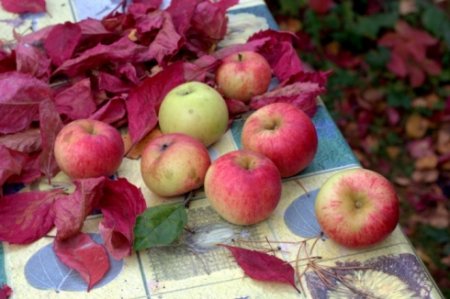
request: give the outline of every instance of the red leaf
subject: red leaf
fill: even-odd
[[[3,284],[0,289],[0,299],[9,299],[13,292],[11,288],[7,285],[5,284]]]
[[[182,62],[177,62],[172,64],[157,74],[144,80],[140,85],[133,89],[132,89],[126,102],[126,106],[128,114],[129,131],[133,144],[139,141],[157,125],[157,110],[165,95],[176,86],[185,82],[183,64]]]
[[[3,145],[0,145],[0,187],[12,176],[15,175],[19,175],[22,171],[23,168],[27,161],[25,154],[16,151],[8,148]],[[0,198],[2,195],[2,189],[0,188]]]
[[[317,13],[320,14],[324,14],[328,12],[332,7],[334,4],[335,3],[331,0],[308,0],[308,3],[311,9],[312,10]]]
[[[24,155],[26,157],[26,161],[21,173],[18,175],[11,176],[7,181],[9,183],[22,183],[27,184],[31,183],[37,179],[41,177],[40,159],[40,152],[35,152],[30,154]]]
[[[96,108],[96,104],[93,97],[91,87],[91,83],[89,78],[85,78],[77,82],[71,86],[59,92],[55,97],[56,108],[60,114],[66,115],[69,119],[73,120],[87,118],[95,112]]]
[[[105,181],[104,194],[100,202],[100,208],[104,217],[99,226],[99,229],[106,247],[112,256],[116,259],[121,259],[131,254],[132,246],[134,238],[134,228],[136,217],[146,209],[146,202],[140,190],[125,179]]]
[[[129,40],[130,39],[126,36],[112,44],[108,45],[99,44],[93,48],[86,50],[78,57],[64,61],[54,73],[64,73],[70,76],[74,76],[83,72],[86,70],[91,70],[104,64],[105,63],[112,62],[116,63],[133,61],[137,58],[138,54],[144,51],[145,47],[136,44]]]
[[[45,0],[23,0],[19,1],[15,0],[1,0],[2,5],[5,10],[9,12],[21,14],[24,13],[31,13],[46,12],[46,7]]]
[[[409,76],[410,83],[413,87],[417,87],[423,84],[426,78],[425,72],[431,75],[437,75],[441,73],[442,69],[439,63],[426,57],[428,47],[435,44],[439,41],[425,31],[419,30],[412,27],[404,21],[397,21],[395,28],[396,33],[388,32],[379,39],[378,44],[385,47],[391,48],[390,60],[388,64],[388,69],[392,72],[400,77],[404,77]]]
[[[55,25],[49,33],[47,37],[44,42],[44,47],[48,55],[53,63],[57,66],[61,65],[64,61],[72,57],[74,51],[80,40],[82,36],[82,31],[79,25],[69,22],[65,22],[67,23]]]
[[[202,0],[192,0],[190,1],[171,1],[170,6],[166,10],[170,15],[172,19],[174,25],[178,33],[184,36],[186,32],[191,26],[191,19],[195,11],[196,7]]]
[[[54,104],[54,102],[48,99],[41,102],[39,107],[40,125],[40,129],[42,144],[42,151],[40,155],[40,166],[42,173],[46,175],[47,179],[50,181],[53,176],[55,175],[59,168],[58,167],[54,155],[54,145],[56,136],[62,128],[63,124],[58,113]]]
[[[67,196],[59,196],[54,205],[55,216],[55,225],[57,229],[57,233],[56,238],[59,240],[63,240],[71,237],[79,233],[83,225],[85,219],[91,212],[93,208],[97,206],[102,194],[103,184],[106,178],[102,177],[97,178],[84,179],[75,181],[76,188],[74,192]]]
[[[273,282],[277,282],[291,285],[293,287],[300,293],[300,292],[295,283],[295,270],[289,263],[278,258],[260,251],[250,250],[238,247],[226,245],[220,245],[231,251],[237,263],[250,278],[261,281]]]
[[[94,113],[88,118],[94,119],[111,124],[112,124],[121,120],[125,117],[126,113],[126,109],[125,104],[123,98],[117,97],[110,100]]]
[[[95,242],[88,234],[81,233],[65,241],[56,239],[53,246],[56,256],[68,267],[77,271],[81,277],[88,285],[88,291],[103,278],[110,268],[109,258],[106,249],[102,245]]]
[[[186,41],[186,47],[193,52],[199,55],[207,54],[210,51],[214,44],[221,40],[225,35],[227,27],[228,19],[226,15],[226,10],[230,7],[238,3],[238,0],[225,0],[214,2],[204,0],[196,5],[190,22],[191,26],[187,31],[185,35]]]
[[[48,80],[50,73],[50,60],[42,49],[36,46],[32,43],[27,43],[22,41],[18,43],[15,49],[16,55],[16,59],[17,71],[23,73],[27,73],[39,79]]]
[[[166,12],[155,11],[153,14],[157,13],[161,15],[162,19],[162,23],[154,40],[150,44],[147,51],[143,52],[139,57],[139,61],[149,61],[155,58],[159,65],[162,65],[166,58],[170,57],[176,54],[181,47],[182,43],[182,38],[176,31],[172,22],[170,15]]]
[[[99,72],[98,77],[98,89],[102,91],[102,90],[113,93],[119,93],[128,92],[128,91],[131,87],[131,85],[126,83],[122,80],[115,76],[107,73],[105,72]]]
[[[0,133],[7,134],[22,131],[28,128],[31,122],[38,119],[39,103],[41,101],[52,97],[52,91],[47,84],[35,78],[30,75],[17,72],[9,72],[7,73],[0,74],[0,90],[2,91],[2,95],[0,98],[0,115],[3,115],[0,119]]]
[[[286,81],[281,83],[277,88],[264,94],[255,97],[251,99],[250,106],[251,108],[256,109],[271,103],[280,102],[285,102],[292,103],[307,114],[312,117],[315,113],[317,109],[316,97],[326,90],[325,86],[329,72],[299,72]]]
[[[30,129],[17,133],[4,135],[0,136],[0,146],[4,146],[10,149],[18,151],[25,153],[31,153],[36,151],[41,148],[41,137],[39,129],[33,128],[35,129]]]
[[[59,191],[32,191],[7,195],[0,199],[0,219],[2,219],[2,224],[0,227],[0,241],[5,241],[14,244],[26,244],[31,243],[45,235],[53,226],[55,216],[53,208],[53,204]]]
[[[277,31],[269,29],[270,30],[261,31],[251,36],[248,40],[249,42],[253,41],[257,41],[261,39],[265,40],[264,45],[257,51],[266,58],[272,69],[274,74],[280,81],[284,81],[293,75],[303,70],[303,65],[299,57],[292,44],[296,40],[296,36],[290,33]]]

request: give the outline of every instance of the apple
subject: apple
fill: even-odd
[[[378,243],[387,237],[395,228],[399,219],[399,201],[394,188],[390,182],[381,175],[373,171],[365,169],[352,169],[339,172],[331,176],[322,186],[316,198],[315,207],[315,212],[319,223],[324,233],[331,239],[337,243],[349,248],[360,248],[369,246]]]
[[[106,123],[97,120],[89,119],[80,119],[71,122],[64,126],[58,134],[55,140],[54,151],[56,162],[62,171],[72,178],[87,178],[112,175],[117,170],[121,163],[124,153],[124,144],[120,134],[117,129]]]
[[[207,172],[204,185],[205,193],[211,205],[223,218],[231,223],[239,225],[251,225],[262,221],[269,217],[279,202],[281,195],[281,178],[277,168],[270,159],[260,154],[246,150],[233,151],[221,156],[213,162]]]
[[[163,133],[183,133],[199,139],[203,143],[208,146],[220,139],[227,129],[228,125],[228,111],[227,106],[223,98],[215,89],[204,83],[198,82],[188,82],[178,86],[173,89],[166,95],[161,104],[158,115],[160,128]]]
[[[206,146],[198,140],[188,135],[177,133],[171,134],[164,134],[156,138],[149,142],[142,153],[141,160],[141,174],[144,182],[149,189],[156,194],[163,197],[169,197],[183,194],[202,186],[208,168],[211,162]]]
[[[310,118],[301,110],[292,104],[286,103],[273,103],[260,108],[248,117],[243,126],[241,138],[242,147],[251,150],[258,152],[266,156],[272,160],[278,168],[282,177],[288,177],[298,173],[309,165],[313,159],[317,150],[318,144],[317,132]]]
[[[266,59],[261,55],[252,51],[243,51],[231,55],[224,58],[216,73],[216,81],[218,86],[218,90],[227,98],[239,100],[247,103],[253,96],[259,95],[265,93],[269,87],[272,75],[272,71],[270,66]]]

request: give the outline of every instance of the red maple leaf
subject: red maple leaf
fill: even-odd
[[[426,32],[412,27],[407,23],[403,21],[398,21],[395,27],[395,32],[389,32],[382,36],[378,43],[379,45],[391,48],[391,56],[388,65],[388,69],[393,73],[402,78],[409,77],[410,83],[413,87],[418,87],[425,81],[426,75],[439,75],[442,70],[441,65],[437,62],[427,57],[426,49],[430,46],[435,45],[438,41]]]

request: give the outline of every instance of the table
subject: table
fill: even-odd
[[[111,268],[105,278],[87,294],[85,284],[77,274],[59,262],[51,249],[53,231],[47,236],[27,246],[0,244],[0,283],[6,283],[13,288],[13,298],[362,298],[352,292],[347,282],[351,282],[357,289],[381,298],[440,298],[442,295],[408,240],[399,227],[381,244],[362,250],[349,250],[337,245],[324,236],[320,237],[320,229],[314,213],[314,200],[318,190],[329,176],[344,169],[361,167],[320,100],[319,107],[313,120],[319,135],[319,149],[312,164],[298,175],[283,182],[282,198],[273,215],[266,221],[255,226],[243,227],[234,226],[224,221],[212,210],[202,193],[192,202],[188,212],[188,226],[195,230],[196,234],[184,234],[177,243],[172,246],[142,251],[120,261],[112,260]],[[275,248],[277,256],[287,261],[296,261],[299,246],[304,246],[312,256],[320,256],[322,267],[339,265],[338,274],[346,280],[329,277],[330,284],[325,286],[317,272],[309,270],[300,279],[304,291],[300,295],[291,286],[274,283],[257,282],[245,276],[226,249],[214,245],[218,243],[225,243],[237,240],[255,248]],[[36,29],[44,26],[69,20],[76,21],[89,17],[100,18],[117,5],[118,0],[47,0],[48,14],[37,14],[24,16],[18,21],[22,22],[19,31],[30,26]],[[219,46],[246,41],[247,37],[258,30],[277,27],[276,23],[262,0],[243,0],[229,10],[229,28],[227,37]],[[149,206],[164,202],[146,188],[139,174],[139,161],[124,159],[117,175],[128,179],[141,189]],[[240,137],[243,121],[238,119],[217,144],[209,149],[211,157],[215,158],[240,147]],[[102,215],[93,215],[86,220],[83,231],[91,233],[100,242],[97,227]],[[11,38],[10,26],[1,26],[0,33],[4,38]],[[308,259],[302,259],[296,265],[300,270],[305,269]],[[0,19],[18,18],[0,10]],[[49,188],[43,182],[26,188]],[[67,180],[63,175],[57,175],[55,182]]]

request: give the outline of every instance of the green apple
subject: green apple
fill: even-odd
[[[198,82],[188,82],[178,86],[173,89],[166,95],[161,104],[158,115],[160,128],[163,133],[182,133],[198,139],[204,144],[208,146],[220,139],[227,129],[228,123],[228,110],[225,102],[221,95],[213,88],[204,83]]]

